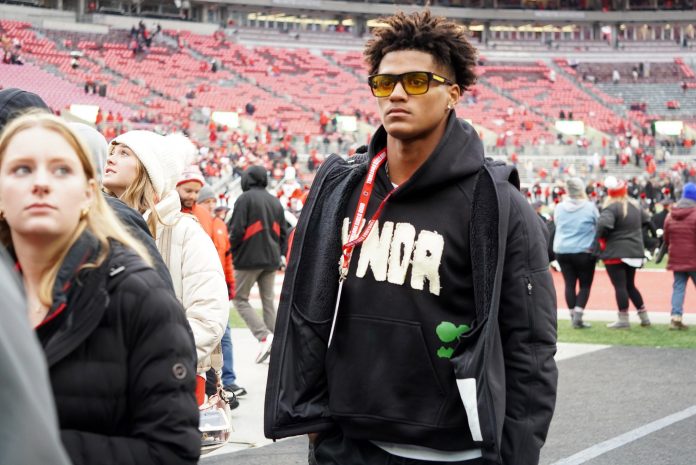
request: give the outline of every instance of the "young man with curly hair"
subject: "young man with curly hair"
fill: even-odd
[[[376,100],[382,124],[373,137],[367,153],[350,158],[329,157],[317,174],[297,227],[281,296],[266,395],[265,434],[272,439],[301,434],[310,435],[310,463],[347,465],[426,464],[483,464],[536,465],[555,406],[557,372],[553,358],[556,348],[556,300],[547,260],[545,228],[517,188],[520,181],[515,169],[485,160],[482,143],[473,127],[456,117],[454,108],[463,92],[475,83],[476,53],[459,25],[425,11],[383,18],[364,52],[370,73],[368,84]]]

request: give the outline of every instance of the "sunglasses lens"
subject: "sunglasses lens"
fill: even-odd
[[[391,95],[396,83],[396,79],[392,76],[386,75],[376,75],[371,77],[369,82],[372,90],[373,95],[377,97],[385,97]]]
[[[406,92],[411,95],[419,95],[423,94],[427,92],[429,87],[429,77],[426,73],[420,72],[414,72],[405,74],[402,81]]]

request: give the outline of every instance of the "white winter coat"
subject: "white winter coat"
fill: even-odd
[[[229,313],[228,293],[223,271],[216,249],[211,239],[193,216],[181,213],[181,203],[177,191],[171,191],[155,206],[162,222],[157,225],[157,247],[169,269],[172,279],[176,296],[183,306],[194,336],[198,359],[198,372],[207,371],[210,367],[210,354],[219,343],[228,323]],[[170,245],[168,253],[166,243],[165,224],[171,227]],[[144,216],[149,217],[149,210]]]

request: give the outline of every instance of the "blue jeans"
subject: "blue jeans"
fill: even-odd
[[[684,272],[674,271],[673,293],[671,301],[672,307],[671,315],[676,316],[682,316],[683,312],[683,303],[684,303],[686,287],[689,277],[691,277],[693,283],[696,285],[696,270],[694,271],[688,271]]]
[[[221,345],[223,357],[222,382],[224,387],[235,383],[236,377],[233,366],[233,346],[229,326],[227,326],[221,341]]]

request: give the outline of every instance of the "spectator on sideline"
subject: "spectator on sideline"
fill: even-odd
[[[573,328],[579,329],[590,328],[590,324],[583,321],[583,312],[588,301],[595,271],[596,258],[593,253],[593,247],[599,213],[594,203],[589,201],[587,197],[584,182],[579,178],[570,178],[566,183],[568,192],[568,196],[556,206],[554,213],[555,233],[553,243],[553,248],[563,276],[565,285],[565,299],[571,314]],[[575,291],[579,283],[579,291]]]
[[[201,444],[194,393],[195,352],[191,332],[178,303],[151,267],[147,252],[125,229],[107,205],[98,189],[94,165],[86,146],[64,121],[52,115],[37,113],[16,118],[5,129],[0,139],[0,202],[3,219],[0,223],[0,238],[15,256],[23,277],[28,301],[27,314],[45,353],[65,449],[74,465],[100,463],[107,452],[114,463],[194,464],[198,461]]]
[[[259,352],[255,360],[257,364],[263,362],[270,354],[276,320],[275,299],[275,276],[283,261],[286,249],[287,228],[283,208],[277,198],[271,195],[266,189],[268,181],[266,170],[260,166],[251,166],[243,174],[241,183],[243,192],[236,200],[230,225],[230,241],[235,264],[236,295],[233,301],[235,307],[255,337],[260,343]],[[259,317],[249,303],[249,296],[252,286],[257,283],[262,303],[263,318]]]
[[[233,260],[227,227],[223,220],[214,215],[216,200],[213,190],[209,185],[204,185],[198,195],[197,204],[212,220],[212,233],[211,237],[219,255],[228,285],[230,301],[235,298],[235,286]],[[222,380],[223,386],[230,397],[240,397],[246,395],[246,389],[236,384],[236,375],[233,362],[233,346],[229,322],[221,341],[223,356]]]
[[[684,330],[688,328],[683,322],[683,307],[686,288],[689,277],[696,286],[696,184],[689,182],[683,188],[683,196],[675,206],[665,221],[664,228],[664,240],[668,250],[668,258],[667,269],[672,271],[674,275],[670,330]]]
[[[380,18],[364,53],[370,74],[369,82],[382,123],[372,138],[368,153],[349,158],[330,156],[317,175],[297,227],[281,299],[267,387],[265,433],[271,439],[312,432],[310,460],[320,465],[449,464],[474,465],[494,463],[537,465],[554,409],[557,373],[553,357],[556,350],[556,301],[546,253],[546,229],[518,189],[517,171],[501,163],[485,162],[483,144],[472,126],[456,117],[454,109],[463,92],[475,83],[476,51],[459,25],[425,11]]]
[[[218,206],[214,208],[214,216],[218,218],[224,222],[230,209],[229,207],[222,205],[223,206]]]
[[[195,149],[187,137],[177,134],[164,137],[149,131],[136,130],[125,133],[111,141],[103,183],[109,193],[118,197],[131,207],[143,214],[171,276],[176,296],[184,308],[195,339],[198,359],[197,398],[200,405],[205,401],[205,374],[210,367],[210,355],[220,341],[229,316],[229,306],[223,273],[212,241],[194,218],[181,213],[181,203],[175,185],[182,173],[187,156]]]
[[[664,225],[665,221],[671,210],[673,202],[671,198],[666,198],[659,202],[662,207],[661,211],[654,214],[651,219],[655,228],[658,230],[660,229],[664,229]]]
[[[650,222],[650,218],[646,212],[636,205],[633,199],[629,199],[627,192],[627,183],[612,176],[605,178],[604,185],[608,194],[603,204],[597,227],[597,236],[600,247],[599,256],[603,261],[614,289],[618,308],[618,320],[606,326],[612,329],[624,329],[630,327],[628,311],[630,299],[636,307],[642,326],[646,327],[651,325],[641,294],[635,285],[635,270],[642,267],[644,258],[644,248],[642,236],[642,225]]]

